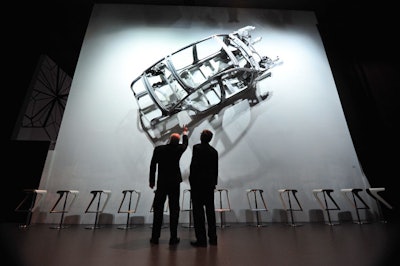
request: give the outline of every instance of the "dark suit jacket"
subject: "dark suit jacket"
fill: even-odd
[[[182,144],[166,144],[155,147],[151,161],[150,168],[150,172],[149,183],[155,185],[155,174],[157,169],[157,187],[161,187],[172,186],[179,184],[182,180],[181,172],[179,163],[182,155],[187,148],[188,144],[188,136],[184,134],[182,137]]]
[[[193,153],[190,168],[190,174],[189,179],[190,185],[192,190],[199,190],[206,189],[215,188],[218,182],[218,154],[217,150],[207,143],[201,143],[193,146]]]

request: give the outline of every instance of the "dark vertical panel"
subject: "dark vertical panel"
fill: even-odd
[[[362,10],[358,13],[354,12],[349,14],[349,18],[328,17],[324,16],[318,27],[327,53],[345,115],[357,154],[363,169],[372,187],[387,187],[386,197],[393,204],[398,206],[399,201],[395,187],[397,181],[395,177],[397,170],[398,133],[397,124],[399,120],[398,90],[400,86],[398,56],[398,41],[394,39],[395,26],[391,12],[380,13],[379,10]],[[398,211],[390,211],[391,218],[398,220]]]
[[[46,141],[10,141],[6,149],[4,161],[5,162],[2,176],[3,186],[0,198],[1,222],[25,222],[26,214],[19,212],[15,212],[15,209],[18,205],[25,195],[23,191],[25,189],[33,189],[38,188],[45,163],[50,142]]]

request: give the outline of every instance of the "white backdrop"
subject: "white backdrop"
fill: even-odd
[[[298,221],[310,221],[310,213],[319,207],[312,194],[313,188],[331,188],[336,190],[333,195],[341,207],[341,212],[355,213],[338,190],[342,188],[367,188],[369,184],[361,169],[346,123],[331,71],[320,36],[316,26],[317,22],[313,12],[205,7],[130,5],[109,5],[95,4],[84,40],[55,149],[49,154],[39,188],[48,190],[40,215],[36,215],[36,222],[59,223],[60,215],[48,213],[58,196],[55,191],[72,189],[80,191],[79,196],[66,217],[66,222],[88,224],[94,223],[94,214],[83,213],[91,198],[90,190],[106,189],[112,191],[110,200],[104,211],[107,223],[124,224],[127,215],[117,213],[124,189],[136,189],[141,191],[142,195],[135,217],[145,223],[152,223],[151,206],[154,192],[148,187],[149,164],[154,146],[139,126],[136,102],[130,89],[130,83],[148,67],[164,56],[190,43],[213,34],[228,33],[248,25],[256,26],[253,36],[262,36],[262,41],[254,46],[259,52],[272,58],[279,56],[283,63],[272,69],[272,76],[259,83],[257,89],[262,92],[270,92],[271,97],[251,108],[245,101],[226,110],[217,127],[206,120],[197,128],[190,128],[189,147],[180,161],[183,177],[182,190],[189,187],[187,179],[193,144],[198,142],[201,129],[210,128],[215,134],[212,144],[220,152],[219,187],[229,189],[232,211],[227,220],[233,222],[245,222],[247,205],[245,189],[256,187],[264,190],[269,210],[266,219],[272,222],[281,222],[279,214],[282,208],[277,189],[292,188],[299,190],[298,197],[305,211],[295,213]],[[180,222],[187,222],[187,215],[182,213]],[[334,213],[332,218],[337,221],[338,213]]]

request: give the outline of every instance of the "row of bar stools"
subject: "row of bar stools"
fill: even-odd
[[[215,201],[216,199],[218,203],[216,208],[214,210],[220,214],[220,224],[218,225],[220,228],[224,228],[229,226],[230,225],[226,224],[225,218],[225,213],[231,211],[231,207],[229,199],[228,190],[229,189],[215,189],[215,191],[214,192],[218,195],[215,197]]]
[[[95,221],[93,225],[84,228],[88,229],[97,229],[102,227],[98,225],[98,223],[99,215],[102,213],[110,198],[111,192],[110,190],[92,190],[90,193],[92,194],[92,198],[90,202],[85,211],[85,213],[95,213]],[[91,206],[97,197],[97,206],[94,210]],[[106,200],[101,201],[101,198],[103,194],[106,196]]]
[[[186,225],[181,225],[184,227],[189,228],[193,228],[194,226],[192,220],[192,211],[193,213],[192,207],[191,190],[189,189],[184,189],[182,195],[181,211],[190,213],[189,214],[189,223]]]
[[[80,191],[76,190],[58,190],[57,193],[59,195],[58,199],[50,211],[50,213],[61,213],[61,217],[58,226],[53,226],[49,228],[56,229],[60,229],[68,227],[64,225],[63,226],[64,214],[69,212],[71,206],[75,200]],[[59,205],[59,204],[64,197],[64,200],[62,205],[62,209]],[[73,196],[73,198],[68,199],[69,194]]]
[[[119,226],[118,229],[128,229],[135,228],[133,227],[135,226],[130,224],[130,215],[134,213],[136,213],[141,194],[141,192],[137,190],[123,190],[122,193],[123,193],[123,197],[118,210],[118,213],[127,213],[127,217],[126,224],[125,226]],[[134,208],[132,208],[132,200],[133,196],[135,201]],[[125,201],[127,194],[129,194],[129,201]],[[123,207],[124,205],[126,208],[124,210]],[[126,204],[128,205],[127,208]]]
[[[268,209],[265,201],[263,195],[263,190],[261,189],[247,189],[246,192],[250,210],[256,214],[256,227],[262,227],[266,225],[261,222],[260,212],[268,211]],[[250,199],[252,196],[253,200]]]
[[[23,199],[16,208],[15,211],[18,212],[27,212],[27,216],[25,224],[18,226],[21,228],[27,228],[30,226],[31,222],[32,214],[34,210],[40,203],[44,197],[47,192],[47,190],[34,189],[24,189],[25,196]]]
[[[340,208],[336,202],[333,198],[332,199],[331,193],[335,191],[332,189],[313,189],[313,194],[316,199],[320,205],[322,209],[326,211],[328,219],[328,225],[335,225],[338,223],[332,223],[330,213],[330,211],[335,210],[340,210]],[[323,196],[324,201],[320,200],[319,194],[322,194]]]
[[[298,191],[295,189],[280,189],[278,190],[280,197],[281,201],[284,208],[290,215],[291,221],[289,225],[293,226],[293,227],[298,226],[302,225],[300,224],[295,223],[293,212],[296,211],[303,211],[303,209],[296,195]],[[296,203],[296,205],[292,206],[291,194]],[[283,195],[286,195],[287,201],[289,206],[287,206],[285,200],[285,196]]]
[[[360,209],[370,209],[366,202],[365,202],[359,194],[359,192],[363,191],[363,189],[357,188],[350,188],[346,189],[341,189],[341,191],[345,197],[350,203],[355,208],[357,216],[357,221],[354,223],[361,224],[369,223],[365,221],[364,222],[362,221],[361,220],[359,212]],[[352,198],[350,198],[349,194],[351,194]]]

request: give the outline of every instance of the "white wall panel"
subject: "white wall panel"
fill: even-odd
[[[233,212],[229,217],[230,222],[245,222],[247,203],[245,189],[255,187],[264,189],[268,206],[270,210],[268,220],[279,222],[279,213],[282,208],[277,190],[281,188],[295,188],[305,211],[296,213],[298,221],[310,221],[309,211],[320,208],[312,196],[312,188],[333,188],[342,212],[354,212],[339,192],[340,188],[370,187],[361,169],[347,126],[325,51],[316,26],[317,22],[313,12],[228,8],[189,7],[138,5],[95,5],[85,36],[55,149],[48,161],[42,178],[41,189],[47,189],[49,194],[42,206],[42,211],[49,210],[54,203],[56,190],[73,189],[81,191],[68,216],[76,217],[71,222],[90,224],[94,222],[94,215],[83,213],[91,198],[90,190],[103,189],[112,191],[111,199],[105,210],[115,224],[125,224],[126,215],[117,213],[123,189],[138,189],[143,193],[136,216],[141,217],[145,223],[152,223],[151,205],[154,192],[148,187],[149,165],[154,145],[139,127],[136,102],[130,89],[130,83],[148,67],[164,56],[192,42],[216,33],[228,33],[247,25],[255,25],[254,36],[262,36],[262,41],[255,46],[259,52],[272,58],[279,56],[283,63],[271,70],[273,76],[260,82],[257,89],[271,94],[270,98],[252,107],[242,102],[226,110],[215,124],[205,120],[196,128],[190,128],[189,147],[180,161],[184,179],[182,190],[189,187],[187,179],[193,143],[198,143],[200,131],[205,128],[211,129],[215,134],[212,144],[220,151],[220,172],[219,187],[230,189]],[[55,214],[41,214],[41,221],[48,223],[58,223],[60,216]],[[187,213],[182,213],[180,222],[188,222]]]

